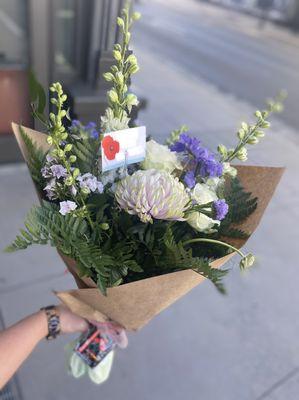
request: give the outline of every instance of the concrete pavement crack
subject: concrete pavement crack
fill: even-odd
[[[268,396],[274,392],[280,387],[284,385],[284,384],[298,373],[299,373],[299,366],[297,366],[284,376],[272,385],[258,397],[257,396],[256,400],[263,400],[267,398],[268,398]]]

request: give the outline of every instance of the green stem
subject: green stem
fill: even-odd
[[[197,238],[195,239],[191,239],[186,241],[181,244],[184,246],[194,243],[201,242],[211,243],[218,244],[231,249],[236,252],[243,258],[246,256],[240,251],[240,250],[233,246],[224,242],[217,240],[213,239],[201,238]]]
[[[229,162],[233,160],[236,156],[239,151],[247,144],[248,140],[250,140],[254,135],[257,130],[262,127],[262,121],[260,121],[256,123],[256,124],[250,131],[239,143],[236,147],[232,154],[222,161],[227,162]]]

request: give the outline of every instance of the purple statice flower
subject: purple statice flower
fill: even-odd
[[[50,168],[51,171],[53,176],[58,179],[66,177],[67,173],[67,170],[63,166],[59,164],[54,164],[56,165],[52,165]]]
[[[215,215],[215,219],[219,221],[223,220],[227,214],[229,209],[229,207],[225,200],[223,199],[218,199],[213,202],[213,208]]]
[[[184,181],[189,188],[191,189],[195,186],[196,182],[195,175],[194,171],[191,170],[186,173],[184,177]]]
[[[196,166],[191,166],[194,162],[189,162],[189,168],[192,169],[197,173],[203,178],[218,177],[222,175],[223,171],[223,167],[221,163],[216,159],[215,155],[206,148],[202,146],[200,141],[196,138],[190,136],[186,134],[181,134],[178,141],[173,144],[170,148],[172,151],[181,152],[187,152],[193,156],[195,162]]]
[[[222,163],[221,163],[215,159],[214,155],[210,153],[206,158],[202,158],[202,159],[199,164],[200,166],[199,172],[202,177],[208,177],[206,178],[215,177],[219,177],[222,175],[223,171],[223,167]]]
[[[104,188],[102,183],[99,181],[98,181],[96,177],[90,173],[86,173],[78,176],[77,179],[81,188],[87,189],[88,192],[94,192],[99,191],[97,192],[102,193]]]
[[[63,215],[65,215],[75,210],[77,207],[76,203],[72,201],[66,200],[68,201],[63,201],[58,204],[60,204],[60,208],[59,212]]]

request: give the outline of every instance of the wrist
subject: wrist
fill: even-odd
[[[38,333],[39,339],[40,340],[44,339],[47,336],[48,332],[48,324],[47,317],[44,311],[40,310],[31,316],[36,320],[36,326],[35,331]]]
[[[47,340],[54,339],[59,335],[61,331],[60,312],[58,307],[54,306],[48,306],[41,309],[46,319],[47,325],[47,330],[46,335],[45,335]]]

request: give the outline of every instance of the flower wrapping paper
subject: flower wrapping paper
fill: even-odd
[[[174,272],[145,279],[107,289],[107,296],[103,295],[90,278],[80,278],[76,269],[76,261],[59,253],[62,259],[75,279],[78,289],[62,292],[55,292],[59,299],[75,313],[87,319],[99,321],[112,320],[118,323],[129,331],[134,331],[139,329],[149,322],[152,318],[206,279],[192,270],[186,270]],[[239,178],[244,188],[258,198],[258,204],[254,213],[238,226],[251,234],[255,231],[276,188],[285,169],[278,167],[237,166]],[[46,139],[46,135],[28,128],[22,127],[27,135],[34,141],[36,145],[46,152],[49,148]],[[19,124],[12,123],[13,131],[23,156],[27,163],[28,157],[27,151],[19,131]],[[212,262],[212,267],[221,268],[235,253],[233,253]],[[248,239],[226,239],[227,242],[232,244],[238,248],[242,247]],[[41,195],[36,191],[40,200]]]

